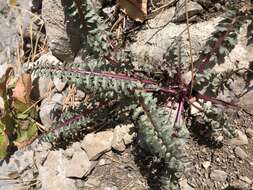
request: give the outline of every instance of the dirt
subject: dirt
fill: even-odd
[[[197,138],[192,132],[185,147],[191,164],[189,172],[185,176],[185,177],[189,186],[196,190],[231,190],[236,189],[249,190],[253,188],[251,183],[249,182],[253,180],[253,138],[248,138],[249,142],[247,145],[236,146],[227,144],[226,139],[221,143],[216,143],[205,138],[205,134]],[[101,157],[98,165],[97,165],[92,173],[86,180],[90,180],[91,179],[97,181],[96,186],[90,186],[86,184],[82,189],[93,190],[103,189],[138,190],[159,190],[158,176],[158,172],[160,165],[155,163],[151,164],[154,160],[145,153],[139,146],[132,145],[121,154],[114,152],[109,152]],[[244,132],[248,128],[252,128],[253,117],[243,112],[239,112],[230,118],[233,122],[233,126],[234,128]],[[214,170],[220,170],[226,172],[227,176],[226,180],[222,181],[213,180],[210,176]],[[235,153],[235,147],[239,147],[245,151],[248,157],[244,159],[239,158]],[[204,169],[205,164],[210,164],[211,165]],[[182,187],[181,190],[188,190]]]

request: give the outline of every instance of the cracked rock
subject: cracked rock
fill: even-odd
[[[228,144],[233,145],[245,145],[249,143],[247,136],[245,135],[246,134],[238,130],[236,130],[236,131],[238,135],[238,136],[227,141]]]
[[[213,170],[210,175],[210,178],[213,180],[222,182],[226,181],[227,177],[228,174],[225,172],[221,170]]]
[[[75,152],[71,159],[67,161],[66,162],[66,177],[74,177],[81,178],[85,176],[90,170],[91,164],[86,153],[83,151],[78,151],[80,152]]]
[[[240,147],[236,147],[234,150],[235,153],[237,157],[238,157],[242,160],[245,160],[248,156],[246,152],[242,149]]]
[[[127,145],[128,145],[132,142],[134,137],[135,137],[135,133],[131,132],[131,129],[135,126],[131,125],[123,125],[119,126],[116,126],[114,130],[112,142],[112,148],[113,148],[118,151],[124,151]]]
[[[179,0],[177,3],[176,8],[177,6],[176,10],[175,21],[173,22],[182,22],[186,21],[185,3],[185,0]],[[203,9],[201,5],[196,2],[189,1],[187,5],[188,13],[189,18],[192,18],[191,17],[196,15],[202,13]]]
[[[84,139],[81,143],[82,148],[85,150],[88,156],[89,160],[95,160],[101,156],[102,154],[111,150],[113,136],[113,132],[111,131],[105,131],[94,134],[95,133],[93,133],[86,135]]]

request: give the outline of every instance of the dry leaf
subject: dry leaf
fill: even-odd
[[[12,67],[11,66],[7,64],[4,64],[0,66],[0,96],[3,97],[5,95],[6,91],[6,85],[8,78],[9,80],[9,75],[12,69]]]
[[[13,91],[13,95],[12,97],[17,100],[25,104],[29,104],[30,102],[30,95],[32,87],[31,75],[29,74],[22,74],[19,78]]]
[[[122,11],[131,18],[136,21],[138,21],[142,22],[146,19],[147,15],[147,0],[118,0],[118,3],[121,8]]]
[[[16,0],[10,0],[10,2],[9,2],[11,6],[16,6]]]

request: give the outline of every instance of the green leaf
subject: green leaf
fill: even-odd
[[[4,158],[6,156],[7,152],[7,148],[9,144],[9,140],[8,137],[2,128],[0,128],[0,159]]]

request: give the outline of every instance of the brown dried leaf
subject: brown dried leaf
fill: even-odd
[[[19,78],[14,89],[13,90],[13,95],[12,97],[17,100],[25,104],[29,104],[30,102],[30,95],[32,87],[31,75],[29,74],[22,74]]]
[[[122,11],[131,18],[136,21],[138,21],[142,22],[146,19],[147,15],[147,0],[118,0],[118,3],[121,8]]]

